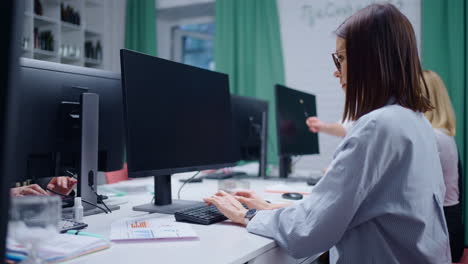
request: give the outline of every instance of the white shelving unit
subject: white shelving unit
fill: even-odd
[[[106,49],[105,45],[104,37],[106,30],[102,21],[108,9],[106,4],[106,0],[39,0],[42,7],[42,15],[35,14],[35,4],[38,0],[22,0],[25,1],[25,10],[23,28],[22,56],[24,57],[79,66],[83,66],[103,69],[103,50]],[[80,15],[80,25],[62,21],[61,16],[61,6],[65,7],[69,6]],[[100,59],[92,58],[87,58],[85,52],[85,43],[91,41],[94,48],[99,41],[101,48]],[[42,49],[37,37],[35,38],[35,28],[38,36],[43,32],[49,31],[53,37],[53,41],[49,40],[47,46],[50,46],[49,50]],[[48,44],[52,41],[52,45]]]

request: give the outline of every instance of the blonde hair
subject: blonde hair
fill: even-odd
[[[428,88],[430,100],[432,105],[435,109],[425,112],[425,117],[429,120],[433,127],[442,130],[446,134],[450,136],[455,136],[456,130],[456,121],[454,112],[453,107],[451,102],[446,88],[442,80],[435,72],[428,70],[423,70],[423,76],[426,82]]]

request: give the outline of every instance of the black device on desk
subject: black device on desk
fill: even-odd
[[[317,115],[316,104],[316,99],[315,95],[292,89],[282,85],[277,84],[275,87],[276,109],[276,119],[278,139],[279,164],[280,178],[286,178],[291,170],[291,156],[298,155],[302,155],[319,154],[319,147],[318,134],[310,132],[305,122],[306,118]]]
[[[175,217],[176,221],[193,223],[205,225],[213,224],[219,222],[221,222],[228,219],[213,205],[210,206],[202,205],[201,206],[189,208],[181,211],[175,212]]]
[[[213,179],[220,180],[232,178],[232,177],[245,176],[248,174],[244,172],[233,171],[235,172],[224,172],[220,171],[222,172],[217,172],[208,174],[203,176],[204,179]]]
[[[17,145],[21,139],[17,137],[16,120],[16,113],[19,109],[17,102],[18,97],[22,95],[17,92],[16,86],[19,81],[18,74],[19,72],[18,61],[20,54],[20,39],[22,35],[24,12],[24,1],[6,0],[0,1],[0,32],[2,32],[2,40],[0,43],[0,209],[4,216],[0,218],[0,255],[3,261],[5,254],[5,245],[7,234],[7,229],[8,215],[10,200],[10,193],[9,189],[14,181],[13,175],[17,175],[20,171],[18,167],[13,164],[16,158],[15,153]]]
[[[135,211],[155,212],[172,214],[190,207],[205,205],[201,202],[178,200],[172,200],[171,189],[171,174],[176,173],[220,168],[232,166],[239,160],[239,155],[234,145],[228,76],[224,74],[198,68],[127,50],[121,50],[122,85],[123,89],[126,143],[129,177],[154,176],[155,184],[155,192],[154,203],[133,207]]]
[[[17,100],[21,110],[17,113],[18,126],[17,135],[21,140],[17,146],[17,156],[15,165],[22,170],[17,175],[16,181],[54,176],[70,175],[77,175],[78,181],[78,195],[91,204],[84,203],[85,215],[89,212],[100,212],[94,208],[98,201],[96,192],[97,180],[97,171],[112,171],[121,169],[123,165],[123,120],[121,83],[119,74],[105,71],[29,59],[21,59],[21,82],[14,88],[22,96]]]
[[[282,198],[292,200],[299,200],[303,198],[303,195],[299,193],[284,193],[283,195],[282,193]]]
[[[240,152],[240,160],[245,161],[259,161],[259,166],[258,177],[266,177],[268,137],[268,101],[258,99],[251,97],[235,95],[231,94],[231,103],[233,120],[235,143]],[[205,175],[204,179],[227,179],[233,177],[247,176],[245,172],[232,171],[234,172],[217,172]]]
[[[64,218],[62,218],[59,223],[59,231],[60,233],[64,233],[70,230],[78,230],[86,228],[88,226],[87,224],[82,222],[78,222],[72,219]]]

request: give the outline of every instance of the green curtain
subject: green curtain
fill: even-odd
[[[155,0],[127,0],[126,18],[125,41],[125,48],[155,56],[157,55],[156,32],[156,17]]]
[[[466,91],[467,77],[468,71],[467,64],[468,58],[467,47],[467,29],[468,21],[466,0],[422,0],[422,52],[423,68],[432,70],[440,75],[446,85],[454,107],[457,123],[456,139],[461,160],[464,168],[465,189],[464,198],[465,226],[468,226],[468,205],[467,201],[468,195],[466,172],[468,169],[468,153],[467,130],[468,118],[466,110],[466,106],[468,101],[468,94]],[[468,245],[468,233],[465,227],[465,245]]]
[[[279,22],[279,18],[276,1],[270,0],[216,0],[216,7],[215,61],[217,71],[229,74],[231,92],[238,95],[255,97],[269,101],[269,130],[268,159],[270,163],[277,163],[277,148],[274,97],[274,83],[284,84],[284,75],[282,49]]]

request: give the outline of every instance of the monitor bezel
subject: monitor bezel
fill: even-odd
[[[299,152],[285,152],[282,146],[281,141],[280,139],[282,135],[281,130],[279,124],[280,120],[279,119],[278,94],[279,89],[283,89],[301,93],[305,94],[309,96],[311,95],[315,97],[315,101],[317,105],[316,95],[309,93],[308,93],[279,84],[275,84],[275,112],[276,126],[277,136],[278,156],[280,157],[295,156],[312,155],[316,155],[320,154],[320,141],[317,132],[317,153],[313,153],[309,152],[305,153]]]
[[[181,167],[177,168],[169,168],[149,170],[137,170],[133,169],[132,162],[132,152],[128,150],[131,149],[130,132],[130,128],[125,124],[128,124],[128,106],[126,98],[127,98],[127,88],[125,76],[125,72],[124,59],[127,55],[125,54],[138,54],[147,56],[151,56],[137,51],[125,49],[121,49],[120,52],[121,69],[122,93],[124,117],[124,132],[126,148],[127,161],[127,165],[129,176],[134,178],[154,176],[162,176],[171,175],[176,173],[180,173],[198,171],[213,169],[218,169],[228,167],[232,167],[237,164],[238,160],[235,160],[231,162],[204,165],[194,166]],[[229,110],[232,117],[232,110],[229,106]],[[188,65],[185,65],[188,67],[199,68]],[[219,74],[227,75],[222,73],[215,72]],[[164,60],[166,59],[158,58]]]

